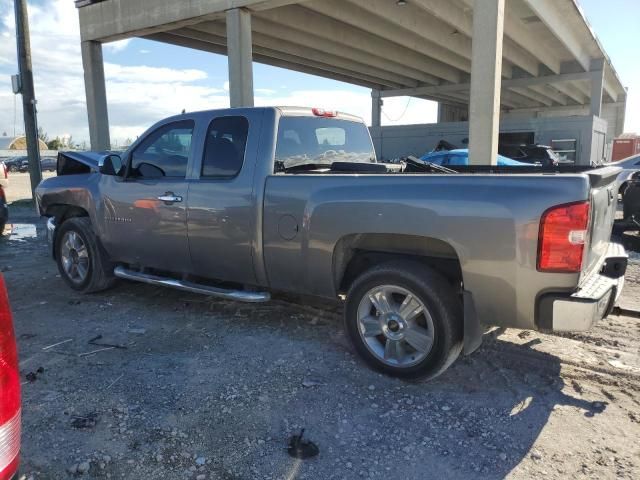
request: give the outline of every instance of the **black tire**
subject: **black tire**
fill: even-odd
[[[54,249],[59,272],[64,281],[72,288],[83,293],[89,293],[101,291],[110,288],[114,284],[116,279],[113,275],[114,266],[100,245],[98,240],[93,231],[89,217],[73,217],[63,222],[56,230]],[[88,266],[86,277],[80,280],[75,280],[68,274],[63,265],[62,247],[65,234],[72,232],[79,236],[86,248],[88,259]]]
[[[637,252],[640,252],[640,232],[636,231],[632,232],[624,232],[622,235],[622,242],[625,249]]]
[[[412,380],[420,379],[425,380],[434,378],[446,370],[457,358],[462,348],[463,330],[463,322],[462,301],[453,288],[442,275],[430,268],[419,263],[406,261],[396,261],[377,266],[365,272],[353,282],[347,295],[345,310],[345,329],[354,347],[363,360],[374,369],[389,375]],[[392,366],[383,361],[370,350],[360,332],[358,314],[361,300],[373,289],[383,285],[395,285],[407,290],[421,301],[429,312],[433,326],[433,342],[430,350],[426,357],[416,364],[407,366]]]
[[[624,201],[624,196],[626,191],[628,187],[628,182],[624,182],[619,188],[619,194],[622,200]]]

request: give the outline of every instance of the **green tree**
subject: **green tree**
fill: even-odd
[[[47,146],[49,150],[60,150],[64,148],[64,144],[60,138],[56,136],[56,138],[52,140],[47,143]]]

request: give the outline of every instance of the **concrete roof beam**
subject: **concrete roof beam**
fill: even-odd
[[[390,72],[372,67],[368,64],[355,62],[333,55],[297,44],[284,41],[280,38],[270,36],[255,31],[253,35],[254,45],[254,52],[267,56],[272,56],[286,60],[297,59],[303,64],[320,68],[320,66],[335,66],[342,72],[351,72],[355,75],[371,80],[375,78],[379,79],[381,85],[392,87],[396,85],[416,85],[416,81],[410,78],[401,76],[394,72]],[[210,24],[202,30],[197,30],[198,26],[176,30],[171,33],[185,37],[219,44],[226,45],[226,29],[224,24]],[[283,52],[284,56],[278,56],[277,51]]]
[[[254,16],[257,20],[269,21],[271,26],[280,29],[296,30],[305,36],[313,37],[322,44],[322,39],[340,45],[341,50],[350,49],[357,50],[378,56],[398,65],[403,65],[434,77],[451,82],[460,82],[460,71],[452,67],[379,37],[365,30],[355,29],[347,24],[300,6],[290,6],[290,7],[260,12]],[[312,25],[313,29],[308,28]]]

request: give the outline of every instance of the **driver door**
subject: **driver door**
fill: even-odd
[[[162,125],[145,137],[125,159],[129,164],[125,178],[104,175],[101,180],[104,206],[104,246],[113,258],[120,262],[178,273],[187,273],[191,270],[186,223],[188,184],[185,178],[189,161],[193,156],[193,144],[192,140],[195,124],[193,120],[183,120]]]

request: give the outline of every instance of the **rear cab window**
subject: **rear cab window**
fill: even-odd
[[[249,127],[247,118],[240,116],[227,116],[214,119],[209,126],[206,137],[201,173],[201,178],[229,178],[234,177],[241,171],[244,160]]]
[[[376,163],[375,153],[367,127],[359,122],[335,118],[325,118],[298,116],[282,116],[279,122],[275,158],[275,172],[290,172],[330,168],[334,162],[365,163]]]

